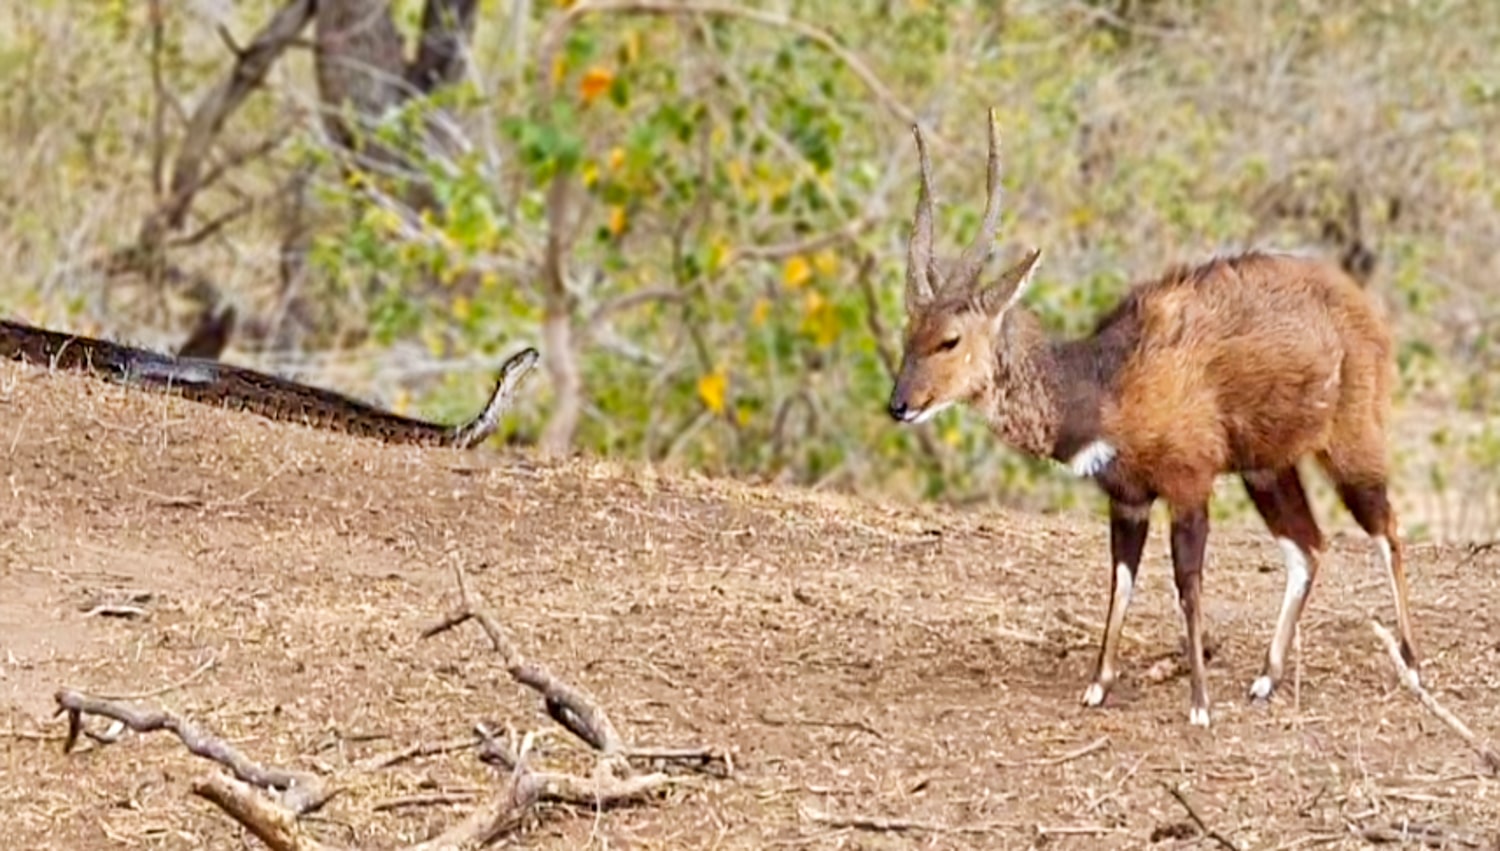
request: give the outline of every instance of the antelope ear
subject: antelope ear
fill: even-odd
[[[985,288],[981,294],[981,304],[986,314],[993,320],[998,320],[1016,304],[1030,286],[1041,255],[1041,249],[1032,249],[1016,264],[1005,271],[996,282]]]

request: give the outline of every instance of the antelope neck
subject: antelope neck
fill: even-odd
[[[1135,323],[1112,316],[1092,336],[1059,342],[1047,338],[1035,316],[1018,307],[1005,317],[984,412],[991,427],[1004,441],[1030,454],[1067,463],[1090,444],[1102,438],[1101,410],[1135,342]]]

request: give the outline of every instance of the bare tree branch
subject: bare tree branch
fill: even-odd
[[[685,15],[707,15],[742,19],[791,32],[812,42],[850,69],[884,108],[903,123],[909,125],[917,123],[916,114],[898,99],[886,85],[859,56],[845,47],[827,31],[784,14],[756,8],[711,0],[680,0],[583,0],[555,17],[541,39],[536,65],[541,81],[550,81],[554,57],[568,31],[581,19],[592,14]],[[945,148],[949,143],[938,139]]]
[[[311,20],[315,5],[314,0],[290,0],[238,55],[234,68],[198,105],[191,118],[172,171],[168,201],[147,224],[146,228],[173,229],[181,226],[195,195],[204,184],[201,173],[210,147],[228,119],[251,92],[261,84],[275,62]]]

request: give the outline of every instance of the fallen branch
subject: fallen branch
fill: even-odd
[[[609,754],[618,753],[623,747],[622,740],[605,712],[589,695],[558,678],[543,666],[527,661],[508,639],[492,615],[467,603],[467,593],[465,589],[465,608],[422,632],[423,639],[433,637],[472,620],[479,624],[513,680],[542,694],[548,715],[596,750]]]
[[[269,792],[279,793],[282,805],[297,816],[317,811],[336,793],[325,789],[319,779],[313,774],[259,766],[223,740],[206,733],[195,725],[163,710],[142,711],[118,702],[88,695],[71,689],[60,689],[55,696],[59,711],[68,713],[69,726],[64,745],[65,754],[73,749],[80,734],[85,733],[84,717],[90,715],[112,719],[132,731],[141,734],[166,730],[177,736],[191,753],[218,763],[231,771],[238,780]],[[99,742],[107,743],[113,739],[90,736]]]
[[[439,622],[423,630],[421,637],[431,638],[472,620],[480,626],[512,679],[542,695],[548,715],[604,757],[608,763],[628,774],[628,758],[701,763],[720,761],[728,768],[728,758],[705,748],[669,749],[632,747],[625,742],[601,705],[586,691],[559,678],[544,666],[526,659],[505,634],[497,619],[472,596],[461,567],[455,565],[455,578],[460,592],[461,608]],[[478,730],[481,737],[489,740],[493,756],[494,739],[482,725]]]
[[[705,748],[635,748],[626,744],[601,706],[584,691],[559,679],[542,666],[527,661],[506,636],[495,618],[471,597],[461,569],[455,570],[464,608],[422,634],[431,637],[472,619],[479,624],[515,681],[542,694],[551,716],[598,752],[598,759],[590,776],[535,770],[526,763],[533,737],[528,734],[517,747],[500,740],[485,725],[476,725],[476,737],[418,744],[357,763],[358,769],[379,769],[412,757],[478,746],[481,759],[508,771],[505,787],[435,838],[410,846],[408,851],[432,851],[481,847],[516,829],[537,802],[552,802],[596,810],[645,801],[682,779],[664,772],[634,774],[629,761],[635,759],[705,765],[718,761],[729,771],[729,759]],[[226,766],[235,776],[215,774],[194,782],[193,793],[209,801],[275,851],[327,851],[337,848],[304,835],[297,818],[318,809],[332,797],[315,775],[260,767],[219,739],[166,711],[145,711],[64,688],[55,695],[59,708],[70,716],[64,751],[71,750],[81,733],[105,743],[118,733],[96,734],[84,728],[84,715],[95,715],[114,720],[121,733],[127,728],[139,733],[167,730],[176,734],[190,752]],[[376,802],[372,809],[456,804],[473,799],[474,792],[413,795]],[[206,664],[189,677],[208,669]]]
[[[250,831],[272,851],[323,851],[331,847],[303,835],[298,826],[294,812],[257,793],[252,786],[221,774],[213,774],[196,781],[191,788],[194,794],[212,803]]]
[[[1406,663],[1402,657],[1395,638],[1383,625],[1372,619],[1370,624],[1378,639],[1384,644],[1403,686],[1417,697],[1420,703],[1460,737],[1482,760],[1492,773],[1500,774],[1500,756],[1491,745],[1478,737],[1465,723],[1444,707],[1422,685],[1418,676]]]
[[[1233,851],[1239,851],[1239,847],[1230,839],[1214,829],[1210,828],[1185,795],[1180,786],[1163,782],[1163,785],[1167,790],[1181,805],[1202,834],[1223,848]]]

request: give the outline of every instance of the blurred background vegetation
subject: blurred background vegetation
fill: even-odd
[[[1472,539],[1500,535],[1500,144],[1500,14],[1491,3],[1394,0],[1004,0],[578,0],[41,0],[0,9],[0,238],[0,314],[169,349],[205,311],[232,304],[240,322],[225,359],[327,386],[434,419],[471,415],[500,360],[526,343],[540,346],[546,365],[506,427],[507,440],[749,478],[952,501],[993,501],[1049,509],[1097,499],[1092,490],[997,445],[977,418],[955,410],[918,429],[896,427],[883,413],[901,326],[904,247],[916,187],[911,120],[933,132],[941,241],[967,243],[982,207],[985,109],[999,108],[1005,143],[1002,260],[1039,245],[1047,256],[1028,301],[1057,332],[1080,333],[1132,282],[1225,251],[1260,245],[1323,254],[1358,272],[1391,309],[1401,342],[1397,497],[1409,535]],[[1226,481],[1221,512],[1243,510],[1238,488]]]

